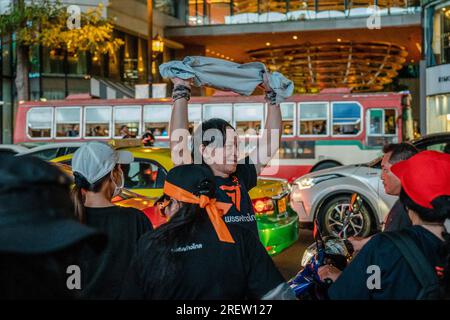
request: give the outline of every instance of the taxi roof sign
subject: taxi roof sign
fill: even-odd
[[[140,139],[132,138],[128,138],[124,139],[113,139],[109,141],[109,143],[113,148],[117,149],[134,147],[138,147],[142,145],[141,141]]]

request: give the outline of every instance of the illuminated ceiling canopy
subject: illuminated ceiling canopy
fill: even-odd
[[[298,45],[271,47],[249,51],[248,53],[252,59],[263,62],[273,71],[278,71],[294,81],[297,93],[314,92],[324,88],[350,87],[355,91],[375,91],[382,90],[385,84],[389,84],[398,73],[397,71],[402,68],[408,54],[404,47],[384,42],[329,42],[327,43],[305,43]]]
[[[250,0],[234,0],[232,3],[233,9],[235,13],[277,12],[285,13],[289,11],[306,10],[314,10],[321,11],[330,10],[343,11],[347,9],[366,8],[375,4],[375,0],[360,0],[348,1],[346,6],[344,0],[318,0],[316,9],[316,0]],[[419,0],[377,0],[377,6],[381,8],[404,8],[421,5]],[[231,0],[205,0],[208,5],[214,4],[231,5]],[[189,5],[201,5],[205,2],[201,0],[190,0]]]

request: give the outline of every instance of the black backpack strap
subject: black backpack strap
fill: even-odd
[[[382,232],[381,235],[393,242],[407,262],[424,290],[428,290],[430,288],[439,288],[439,281],[433,267],[415,242],[408,233],[404,231],[399,232]]]

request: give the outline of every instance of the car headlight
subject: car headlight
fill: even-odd
[[[319,183],[325,181],[336,178],[342,177],[341,175],[335,174],[327,174],[329,175],[324,175],[311,178],[312,177],[308,177],[302,178],[296,181],[297,187],[301,190],[310,188]]]

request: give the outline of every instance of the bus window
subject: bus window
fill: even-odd
[[[85,132],[84,133],[85,137],[105,138],[109,138],[110,136],[111,111],[111,107],[85,107],[85,123],[84,127]]]
[[[333,135],[358,135],[361,130],[361,108],[359,104],[354,102],[336,102],[332,104],[332,125]]]
[[[194,134],[193,133],[201,122],[201,105],[199,104],[191,105],[191,103],[188,107],[188,112],[189,130],[190,134]]]
[[[138,136],[140,131],[141,113],[141,106],[118,106],[114,108],[114,137],[121,137],[121,133],[122,129],[126,126],[131,136],[134,137]]]
[[[33,108],[28,111],[27,116],[27,122],[28,134],[30,138],[51,138],[52,125],[53,113],[53,108],[49,107],[45,107],[43,108]]]
[[[154,137],[168,137],[169,133],[169,124],[171,113],[171,105],[146,105],[144,108],[144,124],[145,130],[149,130],[153,133]]]
[[[299,123],[300,127],[299,132],[300,135],[310,135],[314,136],[327,135],[328,133],[328,103],[322,102],[318,103],[314,103],[299,103]]]
[[[62,107],[60,108],[55,108],[56,135],[57,138],[67,137],[72,138],[80,138],[81,107]]]
[[[369,110],[369,118],[368,135],[380,135],[384,132],[382,131],[383,121],[383,110],[379,109],[373,109]]]
[[[264,111],[263,104],[234,104],[234,116],[236,127],[238,134],[243,135],[259,135],[261,129]]]
[[[285,136],[291,136],[295,135],[294,122],[294,118],[295,118],[294,114],[295,104],[293,103],[283,103],[279,106],[281,107],[282,119],[282,135]]]
[[[367,144],[370,146],[381,146],[388,143],[396,143],[398,140],[396,135],[397,131],[396,126],[396,109],[369,109],[367,112]]]
[[[232,122],[232,105],[230,104],[204,104],[203,107],[203,121],[205,121],[214,118],[219,118],[224,120],[230,123]]]

